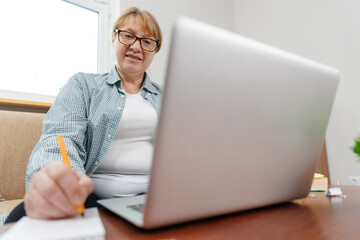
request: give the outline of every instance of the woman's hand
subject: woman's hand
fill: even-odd
[[[78,214],[76,206],[84,204],[85,201],[89,194],[93,191],[94,187],[90,178],[71,169],[61,162],[55,162],[48,165],[36,173],[34,175],[24,198],[24,205],[27,216],[34,218],[45,219],[53,219],[71,217],[75,216]]]

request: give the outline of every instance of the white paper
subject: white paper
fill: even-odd
[[[343,194],[340,188],[329,188],[327,194],[329,196],[339,196],[343,195]]]
[[[55,220],[42,220],[25,217],[21,219],[10,229],[1,236],[0,240],[17,240],[21,239],[28,240],[60,240],[67,239],[65,240],[80,239],[91,239],[95,240],[100,239],[105,239],[105,230],[99,215],[97,208],[90,208],[84,210],[84,216],[78,216],[74,218]]]

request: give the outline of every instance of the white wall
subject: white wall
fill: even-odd
[[[360,59],[360,16],[359,12],[360,6],[360,1],[354,0],[274,0],[270,1],[264,0],[234,0],[235,22],[236,32],[303,56],[326,64],[339,69],[341,73],[341,79],[328,128],[326,140],[331,180],[334,183],[350,184],[348,176],[360,176],[360,163],[356,162],[357,158],[350,149],[353,144],[353,140],[360,132],[360,92],[360,69],[359,65]]]
[[[165,0],[120,0],[120,4],[121,12],[132,6],[138,7],[143,10],[147,10],[155,16],[159,22],[163,35],[163,42],[162,49],[156,55],[148,71],[152,79],[160,84],[164,83],[165,72],[171,31],[171,28],[175,20],[180,16],[187,16],[233,31],[234,29],[233,0],[227,0]]]

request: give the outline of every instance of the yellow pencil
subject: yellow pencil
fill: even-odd
[[[63,161],[70,169],[71,167],[71,166],[69,158],[64,141],[62,136],[61,135],[57,135],[57,139],[60,150],[61,156],[62,154]],[[80,205],[76,207],[79,214],[83,215],[84,211],[84,205]]]

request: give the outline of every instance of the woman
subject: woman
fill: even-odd
[[[123,13],[115,23],[113,28],[112,43],[116,58],[116,64],[108,74],[91,74],[79,73],[74,75],[63,88],[54,102],[43,122],[43,133],[30,158],[27,169],[26,178],[27,191],[24,198],[24,203],[20,205],[11,213],[6,222],[16,221],[25,214],[33,218],[48,219],[71,217],[78,214],[75,206],[85,203],[85,207],[91,207],[96,206],[96,199],[101,198],[135,195],[146,192],[153,147],[152,141],[157,119],[162,93],[161,88],[149,78],[145,71],[151,63],[156,53],[160,50],[162,37],[160,28],[155,18],[148,11],[141,11],[136,8],[130,8]],[[55,135],[62,135],[71,160],[72,170],[63,164]]]

